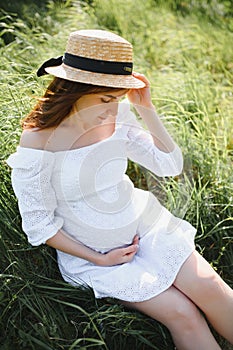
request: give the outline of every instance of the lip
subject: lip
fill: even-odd
[[[103,117],[99,116],[98,118],[103,121],[107,119],[107,117]]]

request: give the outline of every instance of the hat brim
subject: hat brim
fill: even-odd
[[[63,79],[71,81],[94,85],[101,86],[130,89],[139,89],[145,87],[145,83],[131,75],[119,75],[98,73],[86,71],[75,68],[69,67],[63,63],[59,66],[53,67],[49,67],[45,68],[45,71],[50,74]]]

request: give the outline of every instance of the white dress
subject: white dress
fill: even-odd
[[[175,217],[163,207],[152,193],[136,188],[126,174],[128,157],[159,176],[174,176],[182,171],[182,156],[178,145],[172,153],[164,153],[154,146],[151,136],[138,123],[128,104],[120,103],[114,134],[108,138],[94,144],[80,148],[54,152],[17,146],[17,151],[8,158],[7,162],[12,169],[12,186],[17,197],[22,220],[22,227],[32,245],[40,245],[53,236],[60,229],[64,230],[70,237],[99,252],[104,253],[116,247],[123,247],[131,244],[134,236],[138,234],[140,238],[139,249],[131,262],[109,267],[98,266],[81,258],[57,251],[58,264],[64,280],[74,285],[87,285],[92,287],[97,298],[110,297],[128,301],[143,301],[157,295],[171,286],[181,266],[195,248],[194,243],[195,229],[186,221]]]

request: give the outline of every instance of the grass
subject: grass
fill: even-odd
[[[30,109],[47,84],[49,78],[37,79],[35,73],[38,66],[47,58],[62,54],[70,31],[85,28],[106,28],[122,35],[134,44],[135,54],[135,69],[145,73],[151,81],[153,99],[158,111],[183,150],[185,164],[183,176],[172,179],[159,179],[134,164],[129,164],[128,173],[137,186],[151,189],[171,211],[191,222],[198,229],[196,239],[197,249],[207,258],[222,277],[232,286],[233,248],[233,176],[232,172],[233,152],[232,86],[233,54],[231,48],[233,23],[230,1],[170,1],[148,0],[143,2],[139,0],[90,0],[86,1],[48,1],[41,7],[35,1],[33,7],[17,1],[18,8],[4,8],[1,14],[1,23],[0,120],[0,187],[0,267],[0,346],[0,350],[21,349],[27,350],[52,349],[107,349],[111,350],[146,349],[168,350],[173,349],[173,343],[167,330],[160,324],[138,313],[126,309],[110,300],[95,300],[91,289],[77,289],[63,282],[57,268],[55,255],[52,249],[44,246],[36,248],[29,245],[22,230],[16,201],[10,184],[10,170],[3,161],[16,149],[20,134],[19,121]],[[229,350],[233,348],[216,334],[223,350]]]

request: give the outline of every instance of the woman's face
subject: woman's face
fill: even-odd
[[[75,112],[78,113],[78,119],[82,122],[85,127],[90,127],[108,123],[114,122],[118,112],[118,106],[119,100],[125,96],[128,90],[123,89],[117,92],[113,91],[93,94],[87,94],[78,99],[74,107]]]

